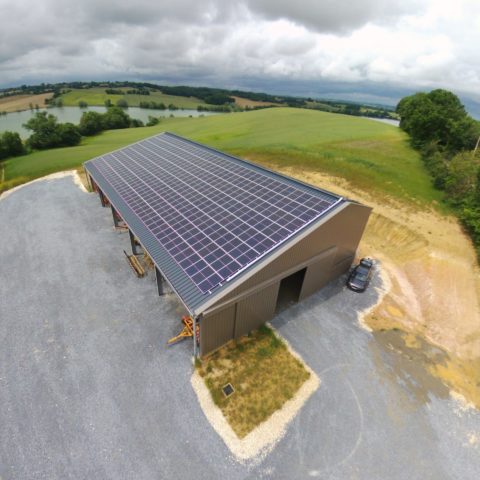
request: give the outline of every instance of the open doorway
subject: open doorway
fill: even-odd
[[[277,299],[276,312],[277,314],[299,301],[300,295],[302,288],[306,270],[306,267],[298,271],[281,280]]]

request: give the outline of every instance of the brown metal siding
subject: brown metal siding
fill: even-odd
[[[336,255],[336,249],[332,249],[330,253],[320,260],[308,266],[306,271],[300,296],[300,300],[302,300],[320,289],[330,280],[332,265]]]
[[[201,319],[200,328],[200,353],[202,356],[215,350],[234,338],[235,315],[236,305],[232,305],[206,316]]]
[[[246,334],[250,331],[255,329],[273,318],[275,311],[279,286],[279,282],[263,289],[257,293],[250,295],[237,303],[235,326],[235,339]]]
[[[329,220],[320,226],[316,230],[293,246],[283,254],[216,303],[222,303],[248,289],[298,265],[306,262],[323,251],[333,247],[337,247],[337,254],[333,262],[334,267],[347,259],[353,259],[371,211],[369,207],[354,203],[350,203]],[[342,274],[349,266],[343,267],[339,270]],[[335,277],[331,275],[329,280]]]

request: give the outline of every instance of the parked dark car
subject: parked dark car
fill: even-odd
[[[374,263],[372,259],[368,258],[361,258],[360,263],[353,268],[347,280],[347,286],[352,290],[358,292],[364,292],[366,289],[371,279],[373,272],[373,267]]]

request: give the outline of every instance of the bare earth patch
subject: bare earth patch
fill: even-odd
[[[0,111],[9,112],[13,112],[25,110],[29,109],[31,103],[34,108],[37,104],[41,108],[45,108],[45,99],[50,99],[53,95],[53,93],[43,93],[45,94],[31,95],[17,95],[9,97],[0,98]]]
[[[403,352],[407,355],[411,346],[424,350],[426,343],[441,349],[445,355],[437,356],[421,355],[424,367],[452,389],[459,392],[480,409],[480,273],[473,245],[453,216],[442,215],[432,209],[399,202],[389,198],[379,198],[353,188],[345,180],[312,171],[301,171],[287,167],[279,171],[361,202],[373,207],[373,213],[368,224],[359,251],[360,256],[368,255],[380,260],[384,288],[377,305],[360,316],[360,323],[372,331],[403,330]]]
[[[306,366],[295,352],[268,327],[263,327],[233,344],[224,347],[205,360],[196,370],[192,378],[192,383],[202,408],[209,421],[225,442],[237,459],[242,460],[250,459],[270,451],[283,434],[287,425],[312,393],[318,388],[319,380],[313,371]],[[227,397],[221,390],[228,382],[234,387],[234,393]]]

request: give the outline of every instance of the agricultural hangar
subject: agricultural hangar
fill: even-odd
[[[245,334],[271,319],[286,302],[300,301],[349,269],[370,214],[370,208],[170,133],[163,133],[84,163],[87,177],[93,190],[98,192],[103,206],[111,206],[115,225],[121,221],[129,231],[133,254],[138,254],[140,246],[154,262],[159,295],[170,288],[178,297],[199,329],[198,339],[194,337],[194,354],[206,355],[229,341]]]

